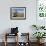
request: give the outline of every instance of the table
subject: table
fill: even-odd
[[[21,44],[20,46],[21,46],[22,44],[26,44],[26,46],[30,46],[30,42],[29,42],[29,33],[21,33],[21,36],[23,36],[23,37],[26,36],[27,42],[24,43],[24,42],[22,42],[20,43],[18,42],[18,36],[19,36],[18,33],[17,34],[10,34],[10,33],[7,33],[5,34],[5,46],[7,46],[8,42],[7,42],[7,38],[10,38],[10,36],[17,36],[17,41],[15,46],[19,46],[19,44]],[[23,43],[21,44],[21,43]]]

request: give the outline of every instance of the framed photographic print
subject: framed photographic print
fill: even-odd
[[[11,7],[10,10],[10,19],[13,20],[22,20],[26,19],[26,7]]]

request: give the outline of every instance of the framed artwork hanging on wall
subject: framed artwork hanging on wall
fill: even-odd
[[[26,18],[26,7],[11,7],[10,10],[10,19],[13,20],[25,20]]]

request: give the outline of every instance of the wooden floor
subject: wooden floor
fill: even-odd
[[[10,44],[9,42],[7,46],[15,46],[15,43],[10,42]],[[34,42],[30,43],[30,46],[37,46],[37,43],[32,43]],[[3,41],[2,44],[0,41],[0,46],[4,46],[4,45]],[[46,43],[43,43],[45,44],[40,46],[46,46]],[[25,46],[25,45],[24,44],[24,46]]]

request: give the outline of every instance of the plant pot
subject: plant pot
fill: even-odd
[[[45,39],[39,39],[36,41],[40,44],[43,43]]]

